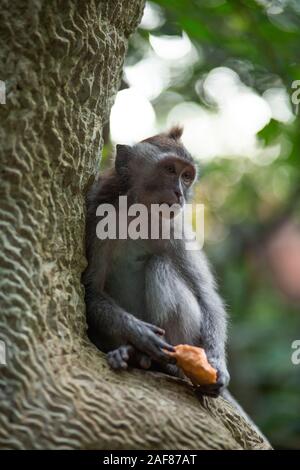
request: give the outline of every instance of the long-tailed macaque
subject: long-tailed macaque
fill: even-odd
[[[135,203],[144,204],[149,210],[152,204],[163,204],[184,206],[196,176],[196,169],[192,158],[181,142],[182,129],[176,126],[167,133],[154,136],[132,146],[117,145],[114,168],[100,175],[93,185],[87,196],[86,250],[88,266],[83,275],[86,297],[88,332],[90,338],[107,356],[108,362],[113,369],[124,369],[131,365],[144,368],[159,368],[170,374],[180,375],[174,360],[166,353],[179,343],[204,347],[210,364],[217,369],[217,384],[201,386],[201,392],[215,397],[228,384],[229,376],[226,365],[225,351],[226,333],[226,314],[203,250],[187,250],[183,239],[161,239],[98,239],[96,232],[97,224],[100,219],[96,215],[97,206],[111,203],[118,213],[118,196],[127,196],[128,206]]]

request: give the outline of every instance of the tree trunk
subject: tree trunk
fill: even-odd
[[[6,87],[6,104],[0,104],[1,122],[0,138],[1,146],[1,292],[0,336],[2,348],[6,349],[7,365],[1,365],[0,388],[0,444],[2,448],[19,449],[40,448],[105,449],[177,449],[268,448],[268,444],[223,399],[198,401],[187,383],[163,375],[135,370],[119,374],[109,370],[102,354],[87,340],[83,294],[80,277],[86,263],[83,246],[84,222],[84,193],[99,165],[102,142],[102,130],[119,84],[128,38],[138,23],[143,9],[143,0],[33,1],[18,0],[14,2],[7,0],[1,3],[0,55],[3,64],[1,77]]]

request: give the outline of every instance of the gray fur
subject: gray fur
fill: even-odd
[[[95,231],[96,224],[94,211],[98,204],[109,199],[106,193],[101,197],[102,183],[98,181],[87,197],[87,248],[88,266],[83,276],[86,293],[87,316],[90,338],[101,349],[107,352],[122,348],[117,352],[109,355],[108,359],[112,367],[117,367],[119,357],[120,367],[128,366],[124,358],[128,358],[129,365],[137,352],[134,363],[138,362],[137,357],[143,357],[143,365],[151,360],[153,364],[168,368],[169,373],[179,373],[177,368],[169,364],[173,361],[162,349],[170,349],[177,344],[188,344],[204,347],[210,363],[218,370],[218,383],[213,386],[202,387],[203,392],[212,395],[218,394],[227,384],[229,380],[226,364],[225,350],[226,336],[226,315],[223,303],[217,292],[215,282],[203,251],[187,251],[183,240],[116,240],[102,241],[97,239]],[[130,164],[139,156],[143,165],[143,176],[139,176],[140,167],[130,168],[130,175],[134,174],[135,182],[129,191],[135,188],[134,197],[138,200],[139,191],[142,191],[141,181],[149,171],[149,166],[154,165],[162,156],[150,143],[145,142],[134,146]],[[163,191],[170,191],[167,184]],[[160,329],[165,331],[164,338]]]

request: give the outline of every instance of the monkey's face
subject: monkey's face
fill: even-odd
[[[152,204],[160,205],[165,204],[170,207],[174,205],[182,208],[186,202],[188,191],[194,182],[196,173],[194,165],[179,157],[175,156],[165,156],[149,165],[145,165],[141,164],[136,178],[137,184],[134,189],[135,191],[135,201],[143,204],[150,210]]]
[[[196,176],[196,170],[192,159],[183,146],[167,138],[167,144],[164,140],[162,144],[155,144],[148,142],[142,142],[132,147],[125,145],[117,145],[117,152],[115,164],[115,168],[117,173],[123,181],[126,180],[128,189],[127,195],[129,204],[136,203],[146,205],[149,214],[154,205],[165,205],[178,213],[178,209],[183,207],[187,198],[188,192],[194,181]],[[173,216],[169,209],[169,217]]]

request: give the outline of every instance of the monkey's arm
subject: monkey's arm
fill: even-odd
[[[104,292],[99,292],[89,285],[85,285],[86,293],[85,299],[87,311],[88,333],[90,338],[99,348],[105,352],[113,351],[125,345],[131,345],[139,351],[148,355],[150,358],[160,362],[172,362],[167,354],[163,352],[163,349],[173,351],[173,347],[163,340],[164,330],[156,326],[149,323],[143,322],[124,310],[108,295]],[[129,358],[132,357],[132,350],[126,352],[122,351]]]
[[[181,272],[183,277],[194,293],[200,305],[202,314],[201,327],[201,346],[205,349],[209,363],[217,369],[218,377],[216,386],[208,386],[209,392],[215,393],[219,393],[221,389],[227,386],[229,379],[226,363],[226,350],[225,352],[227,316],[223,303],[217,291],[216,284],[208,264],[208,262],[202,250],[196,251],[187,251],[183,245],[176,249],[177,256],[178,268]]]
[[[86,317],[87,317],[88,329],[89,336],[96,345],[105,352],[107,352],[127,343],[128,342],[126,328],[130,328],[128,324],[132,321],[131,316],[124,311],[107,295],[103,292],[97,292],[91,285],[85,284]]]

